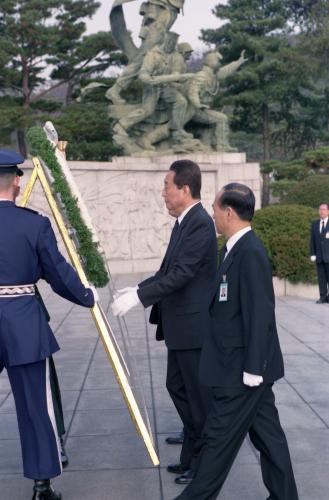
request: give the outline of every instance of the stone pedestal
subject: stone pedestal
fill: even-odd
[[[122,157],[114,158],[112,162],[88,162],[74,161],[69,164],[87,206],[103,247],[112,273],[148,272],[158,269],[169,240],[173,220],[168,214],[161,193],[165,175],[171,163],[177,159],[187,158],[199,164],[202,171],[202,203],[212,215],[212,205],[216,192],[224,185],[230,182],[243,182],[253,189],[256,197],[256,207],[260,208],[261,180],[259,163],[246,163],[245,153],[214,153],[212,154],[196,154],[180,156],[163,156],[146,158]],[[47,205],[39,187],[33,193],[29,207],[34,207],[42,213],[49,213]],[[29,176],[25,175],[25,183]],[[29,162],[25,167],[30,167]]]

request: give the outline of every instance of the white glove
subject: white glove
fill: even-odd
[[[126,287],[115,291],[114,295],[113,296],[114,300],[115,300],[122,295],[128,292],[137,291],[139,287],[138,288],[138,284],[137,286],[131,287]]]
[[[140,301],[137,292],[137,290],[134,286],[133,289],[123,293],[116,297],[111,306],[113,314],[116,316],[123,316],[131,309],[137,305]]]
[[[250,374],[246,372],[243,372],[243,383],[248,386],[251,387],[255,387],[260,385],[263,381],[263,377],[261,376]]]
[[[314,255],[313,254],[310,258],[310,259],[312,262],[316,262],[316,256]]]
[[[91,285],[90,284],[88,288],[92,291],[94,298],[95,304],[97,301],[98,303],[100,299],[97,289],[93,286]]]

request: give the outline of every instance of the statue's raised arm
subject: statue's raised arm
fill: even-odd
[[[221,80],[224,79],[235,72],[249,59],[244,58],[245,52],[243,49],[238,60],[232,62],[224,66],[220,67],[220,68],[217,73],[217,78]]]
[[[110,14],[110,22],[112,35],[119,48],[125,53],[130,61],[134,60],[140,50],[144,50],[145,41],[149,48],[151,48],[147,43],[147,39],[150,33],[155,29],[163,29],[168,32],[176,20],[179,13],[183,8],[185,0],[150,0],[144,1],[141,5],[139,13],[143,18],[141,29],[139,35],[142,41],[141,46],[136,48],[131,35],[127,28],[123,10],[123,5],[136,0],[115,0],[112,6]]]
[[[122,4],[130,3],[136,0],[115,0],[112,6],[110,14],[110,22],[112,35],[115,41],[118,46],[127,56],[130,61],[138,54],[138,49],[134,43],[132,39],[131,35],[127,28],[123,11]]]

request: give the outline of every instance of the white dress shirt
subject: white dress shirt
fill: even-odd
[[[198,201],[192,205],[190,206],[181,213],[181,214],[177,219],[179,225],[180,225],[183,219],[190,210],[196,205],[202,202],[201,201],[200,199],[199,201]]]
[[[239,239],[252,229],[251,226],[248,226],[238,231],[234,234],[227,240],[226,245],[227,250],[224,259],[225,259],[230,251],[232,250],[233,246],[237,243]]]
[[[252,229],[250,225],[238,231],[233,235],[230,237],[226,243],[227,251],[224,258],[225,259],[230,251],[231,251],[233,247],[239,240],[240,239]],[[263,377],[245,372],[243,372],[243,383],[248,386],[251,387],[256,387],[260,385],[263,381]]]
[[[320,223],[319,228],[320,234],[321,232],[322,226],[322,222],[324,222],[324,226],[325,228],[328,222],[328,217],[324,218],[326,219],[320,219]]]

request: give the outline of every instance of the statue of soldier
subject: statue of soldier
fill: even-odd
[[[124,134],[128,135],[126,131],[141,122],[143,122],[155,112],[160,96],[164,95],[164,99],[171,99],[171,94],[166,94],[167,85],[177,82],[184,82],[188,79],[193,77],[194,74],[174,72],[171,73],[171,55],[174,51],[177,43],[177,34],[169,31],[165,36],[164,44],[160,47],[155,47],[146,54],[139,74],[139,79],[144,83],[142,104],[138,109],[133,111],[122,117],[113,129],[115,133],[120,135]],[[177,122],[183,123],[186,113],[187,103],[186,98],[177,91],[177,99],[175,103],[176,112],[172,118],[173,127],[176,127],[175,120],[177,117]]]
[[[184,64],[185,72],[187,69],[187,63],[192,55],[193,53],[193,49],[191,45],[187,42],[181,42],[183,43],[179,43],[177,47],[179,53],[180,53],[184,60]]]
[[[210,52],[204,57],[203,66],[186,85],[186,94],[190,105],[186,115],[185,125],[191,120],[195,123],[203,125],[213,126],[210,141],[210,146],[217,151],[233,151],[229,144],[229,135],[228,118],[224,113],[210,109],[210,105],[213,98],[217,93],[219,88],[219,81],[225,78],[236,71],[247,59],[244,58],[244,51],[242,51],[240,58],[237,60],[220,68],[220,62],[223,56],[218,52]]]
[[[125,104],[126,102],[120,95],[122,90],[126,89],[133,80],[137,77],[143,63],[144,58],[147,52],[156,46],[163,43],[165,33],[169,30],[175,21],[180,10],[183,6],[185,0],[151,0],[143,2],[140,9],[140,14],[144,17],[139,35],[142,41],[140,48],[133,47],[135,50],[128,51],[126,54],[129,59],[129,63],[122,73],[117,79],[115,83],[106,93],[106,97],[116,105]],[[123,29],[118,33],[116,24],[111,12],[110,18],[113,35],[118,44],[118,46],[124,50],[125,42],[122,38],[130,36]],[[112,10],[121,3],[127,3],[123,1],[114,3]],[[127,29],[124,23],[124,28]]]
[[[150,150],[154,149],[153,144],[167,139],[172,136],[174,143],[179,143],[193,140],[193,135],[187,133],[184,129],[185,119],[188,107],[188,103],[184,89],[184,83],[178,82],[175,82],[164,85],[160,97],[169,106],[170,117],[169,122],[156,126],[146,133],[142,138],[138,140],[138,144],[146,150]],[[177,48],[170,53],[167,70],[168,74],[180,73],[187,74],[187,62],[193,52],[192,46],[188,43],[184,42],[177,45]]]

